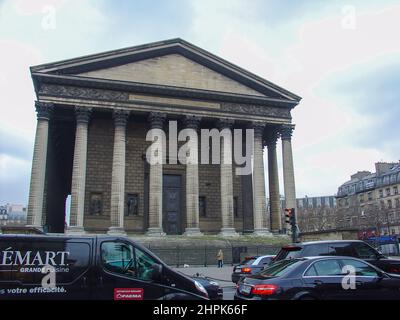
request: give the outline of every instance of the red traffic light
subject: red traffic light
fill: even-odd
[[[291,216],[293,212],[292,213],[292,209],[288,208],[283,209],[285,210],[285,214],[288,218],[289,217]]]
[[[287,208],[283,209],[285,210],[286,223],[294,225],[296,224],[295,217],[295,209],[293,208]]]
[[[289,223],[290,223],[290,219],[292,215],[292,209],[286,208],[284,209],[285,213],[286,221],[284,222]]]

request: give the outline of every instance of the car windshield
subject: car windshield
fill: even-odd
[[[266,277],[274,277],[281,276],[290,271],[297,266],[303,261],[301,260],[296,260],[292,259],[290,260],[282,260],[274,263],[266,268],[262,271],[260,273],[261,276]]]

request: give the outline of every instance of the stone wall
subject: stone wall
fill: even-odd
[[[110,224],[110,212],[113,144],[114,136],[114,126],[112,118],[98,118],[94,116],[89,125],[85,205],[85,229],[90,232],[106,232]],[[147,227],[146,192],[146,173],[148,173],[148,166],[143,158],[150,143],[145,140],[148,124],[141,120],[130,119],[127,126],[125,194],[137,194],[139,198],[139,214],[135,216],[125,216],[125,228],[127,232],[139,233],[145,232]],[[219,233],[221,226],[220,172],[219,165],[203,165],[199,164],[199,196],[206,196],[206,217],[200,216],[200,230],[206,233]],[[243,227],[243,203],[241,183],[241,176],[237,176],[233,167],[233,187],[234,197],[237,197],[238,212],[235,218],[235,228],[240,232]],[[185,166],[180,164],[174,165],[166,164],[163,169],[165,174],[182,174],[182,231],[186,228],[185,200]],[[102,198],[102,215],[90,215],[90,201],[92,194],[99,194]]]
[[[352,230],[328,230],[324,231],[314,232],[301,233],[299,237],[301,242],[312,241],[335,240],[357,240],[358,238],[358,230],[354,229],[355,230],[351,229]]]
[[[85,214],[84,225],[86,230],[91,231],[107,231],[110,225],[111,182],[112,174],[113,143],[114,137],[114,127],[111,119],[100,119],[95,117],[90,121],[88,137],[86,185],[85,200]],[[90,199],[93,192],[102,196],[102,204],[101,215],[90,215]]]

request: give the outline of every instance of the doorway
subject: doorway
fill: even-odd
[[[167,175],[163,175],[163,228],[165,233],[169,235],[178,235],[182,234],[182,221],[181,217],[182,213],[182,179],[181,175],[169,175],[165,174]]]

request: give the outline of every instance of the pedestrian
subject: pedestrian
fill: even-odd
[[[218,252],[217,256],[218,264],[218,268],[222,268],[223,266],[223,252],[221,248]]]

